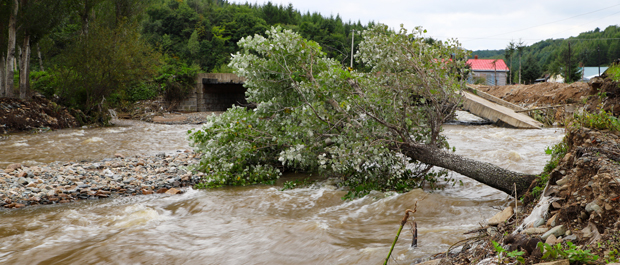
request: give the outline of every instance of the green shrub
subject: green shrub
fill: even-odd
[[[495,241],[491,241],[496,252],[497,252],[498,258],[498,264],[504,264],[509,261],[508,260],[509,258],[513,258],[514,259],[521,264],[524,264],[525,262],[524,258],[522,256],[526,253],[522,251],[516,250],[509,252],[505,249],[500,244]],[[509,257],[503,256],[505,255]]]
[[[473,80],[474,84],[479,84],[486,85],[486,78],[484,77],[474,77]]]
[[[176,101],[183,100],[195,86],[195,81],[196,75],[199,71],[199,67],[195,65],[190,66],[173,58],[167,58],[165,66],[164,64],[159,71],[159,75],[155,78],[155,82],[159,84],[167,101]]]
[[[599,256],[590,253],[590,250],[584,250],[570,242],[566,242],[566,248],[560,243],[555,245],[551,245],[541,242],[537,245],[543,255],[541,259],[546,260],[554,260],[562,258],[567,259],[572,263],[575,262],[579,262],[579,264],[589,264],[598,260]]]
[[[152,99],[158,96],[160,91],[160,86],[156,83],[148,83],[144,82],[130,88],[128,92],[128,99],[133,102],[141,100],[147,100]]]
[[[55,88],[58,81],[55,76],[46,71],[35,71],[30,73],[30,79],[31,89],[39,92],[47,98],[52,98],[55,93]]]
[[[542,193],[546,184],[549,180],[549,173],[558,166],[561,159],[567,154],[569,147],[565,140],[551,147],[546,147],[545,153],[551,156],[544,168],[543,173],[538,175],[537,184],[533,189],[532,187],[531,195],[535,198],[533,199],[538,199]]]
[[[574,127],[579,127],[581,126],[594,129],[603,130],[607,129],[613,131],[620,131],[620,122],[617,118],[613,116],[613,111],[607,112],[604,110],[600,110],[599,113],[594,113],[584,112],[580,114],[576,113],[574,115],[574,121],[572,125]]]
[[[607,69],[606,73],[613,81],[620,82],[620,65],[614,65]]]
[[[545,173],[549,173],[558,166],[559,163],[562,158],[567,154],[569,147],[565,140],[563,140],[563,141],[557,144],[552,147],[547,147],[545,151],[546,154],[551,155],[551,157],[547,164],[545,165],[544,170]]]

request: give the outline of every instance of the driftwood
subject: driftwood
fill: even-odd
[[[398,239],[403,227],[407,222],[410,213],[412,214],[416,212],[417,210],[417,204],[418,202],[416,201],[415,205],[413,210],[409,209],[405,210],[405,215],[401,221],[401,224],[396,236],[384,263],[384,265],[386,265],[388,262],[392,252]],[[414,221],[413,224],[414,228],[415,226],[414,242],[412,242],[412,246],[416,245],[417,247],[417,225]]]

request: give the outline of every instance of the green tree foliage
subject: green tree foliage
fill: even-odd
[[[304,36],[321,44],[328,56],[346,65],[350,59],[350,44],[352,29],[356,30],[358,37],[355,41],[356,47],[360,42],[359,32],[366,28],[359,23],[343,22],[339,16],[324,17],[317,13],[302,14],[291,5],[285,6],[271,3],[261,4],[234,4],[219,0],[189,0],[185,1],[169,0],[66,0],[49,3],[39,0],[19,1],[27,4],[20,7],[18,24],[19,30],[17,44],[21,45],[24,33],[29,34],[31,45],[39,44],[44,66],[49,73],[35,73],[36,78],[34,86],[49,96],[58,92],[63,102],[75,106],[76,102],[85,103],[80,108],[89,109],[82,93],[71,94],[60,80],[77,80],[77,61],[70,58],[95,54],[99,51],[86,52],[79,46],[94,49],[105,48],[105,43],[95,45],[89,39],[130,42],[134,41],[143,45],[145,41],[166,57],[164,68],[156,69],[155,78],[148,81],[138,78],[138,82],[133,82],[112,93],[101,91],[101,95],[116,95],[128,100],[141,99],[162,92],[180,91],[178,79],[170,80],[164,76],[180,76],[194,71],[217,72],[229,72],[230,55],[240,50],[236,43],[243,37],[256,34],[263,35],[272,24],[299,32]],[[7,33],[6,29],[13,0],[0,0],[0,19],[0,43],[0,60],[6,53]],[[143,76],[152,76],[153,69],[146,69]],[[122,28],[132,32],[138,29],[138,34],[124,34]],[[115,36],[101,36],[103,29],[110,29],[106,32]],[[357,60],[354,67],[364,67]],[[130,40],[122,40],[118,37],[130,37]],[[152,51],[141,53],[154,56]],[[91,30],[96,30],[91,39]],[[84,66],[90,63],[81,62]]]
[[[581,72],[578,66],[579,63],[577,54],[576,54],[574,49],[571,44],[567,42],[557,50],[554,53],[556,59],[553,62],[548,68],[548,72],[561,75],[567,83],[575,82],[581,79]]]
[[[509,62],[509,80],[508,84],[512,84],[513,64],[512,65],[513,60],[513,56],[515,53],[516,49],[516,45],[514,41],[511,41],[507,46],[504,51],[504,56],[506,60],[506,62]]]
[[[92,23],[87,36],[81,38],[69,47],[70,52],[64,53],[60,60],[62,67],[53,69],[55,93],[63,104],[81,109],[85,114],[97,116],[103,111],[107,111],[103,104],[106,97],[108,101],[117,99],[133,87],[152,79],[158,64],[158,59],[151,47],[139,38],[138,25],[135,23],[119,24],[117,28],[112,28],[96,23]]]
[[[533,84],[535,80],[542,76],[542,72],[539,66],[537,61],[535,60],[533,56],[528,56],[525,60],[523,66],[522,79],[523,83],[528,84]]]
[[[318,43],[303,38],[292,31],[275,28],[268,31],[266,37],[259,35],[243,38],[239,43],[243,50],[234,55],[230,64],[237,74],[246,78],[248,101],[257,103],[257,109],[233,108],[218,116],[213,116],[202,129],[191,132],[190,138],[195,148],[204,153],[198,169],[207,173],[205,186],[244,185],[273,181],[285,170],[295,170],[342,176],[347,185],[355,187],[352,192],[362,196],[367,189],[383,189],[406,190],[428,183],[432,185],[443,173],[430,171],[431,166],[413,160],[400,151],[403,146],[429,145],[439,150],[448,148],[448,143],[441,133],[441,125],[451,115],[459,100],[458,92],[465,84],[458,77],[465,64],[464,60],[447,60],[452,57],[465,58],[464,51],[454,42],[430,45],[421,37],[422,30],[417,28],[410,34],[404,28],[397,32],[388,31],[387,26],[380,25],[364,32],[358,59],[373,67],[371,73],[345,70],[339,62],[327,56]]]
[[[503,57],[505,53],[504,54],[504,50],[475,50],[477,51],[472,51],[471,56],[472,57],[474,57],[476,55],[481,59],[498,59]]]
[[[199,70],[199,68],[195,65],[189,66],[183,62],[177,59],[167,57],[165,59],[165,63],[159,70],[158,76],[155,79],[155,83],[161,88],[158,92],[162,93],[167,101],[172,102],[177,102],[185,98],[185,96],[195,87],[195,77]]]
[[[147,11],[148,16],[143,24],[143,35],[150,43],[168,55],[178,58],[188,65],[197,62],[202,70],[207,72],[216,71],[222,71],[230,60],[230,55],[240,50],[236,43],[243,37],[258,34],[263,36],[269,27],[276,25],[299,32],[303,37],[315,41],[321,45],[328,56],[344,64],[350,60],[352,30],[356,30],[358,37],[355,41],[355,46],[359,45],[360,39],[359,32],[367,28],[359,23],[345,22],[338,16],[325,17],[317,13],[310,13],[302,14],[290,4],[288,6],[276,5],[270,2],[262,5],[256,5],[248,4],[238,5],[220,1],[202,0],[183,1],[169,0],[160,0],[149,7]],[[360,62],[356,62],[355,67],[364,67]],[[200,49],[196,49],[196,39]]]

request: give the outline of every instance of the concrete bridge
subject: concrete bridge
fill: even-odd
[[[176,110],[182,111],[197,112],[214,111],[224,111],[234,105],[242,105],[247,104],[245,97],[244,79],[234,74],[224,73],[202,73],[197,75],[195,88],[191,92],[189,98],[182,102]],[[518,106],[472,88],[468,87],[467,91],[464,91],[463,104],[463,109],[470,112],[475,115],[485,118],[496,124],[510,127],[531,129],[543,127],[541,123],[524,114],[515,112],[519,110],[526,110]]]
[[[245,97],[245,93],[246,89],[243,87],[244,79],[234,74],[226,73],[199,73],[196,78],[196,86],[190,93],[189,97],[180,104],[177,108],[178,111],[200,112],[209,111],[224,111],[234,105],[240,105],[247,104]]]
[[[517,128],[530,129],[539,129],[544,125],[525,114],[514,112],[517,111],[522,111],[527,110],[521,107],[488,94],[484,92],[475,90],[474,88],[468,86],[468,88],[463,93],[463,109],[473,114],[487,119],[498,125]]]

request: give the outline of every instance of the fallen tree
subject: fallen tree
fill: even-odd
[[[244,50],[234,55],[230,65],[238,75],[245,77],[248,101],[258,103],[254,111],[236,107],[208,121],[202,129],[191,132],[190,138],[195,148],[203,154],[199,169],[208,173],[205,186],[242,185],[269,182],[276,178],[285,170],[306,171],[338,176],[359,196],[372,189],[388,189],[402,191],[428,184],[434,189],[438,180],[449,180],[446,170],[433,170],[433,165],[455,171],[510,194],[516,189],[520,195],[528,188],[534,176],[507,170],[488,163],[472,160],[453,154],[445,137],[441,135],[442,126],[453,114],[460,102],[460,91],[465,85],[465,52],[455,40],[430,44],[422,38],[423,30],[417,27],[411,34],[402,27],[399,32],[389,31],[385,25],[379,25],[363,33],[364,38],[356,55],[370,70],[365,72],[345,69],[337,62],[326,57],[317,43],[309,41],[290,31],[273,28],[263,36],[246,37],[238,43]]]

